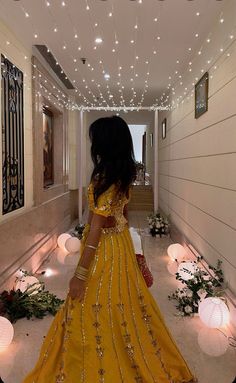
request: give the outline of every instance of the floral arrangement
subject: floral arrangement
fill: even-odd
[[[82,239],[83,231],[84,231],[85,225],[81,223],[79,223],[74,229],[72,232],[72,235],[76,237],[80,240]]]
[[[161,237],[163,236],[161,235],[168,235],[169,233],[169,225],[170,227],[169,221],[167,217],[163,217],[158,211],[157,213],[153,213],[151,214],[147,217],[149,228],[150,234],[154,237],[158,235]]]
[[[49,313],[55,315],[63,302],[63,300],[59,299],[53,294],[45,290],[44,282],[38,282],[31,285],[23,292],[19,289],[12,289],[9,291],[3,291],[0,295],[0,315],[7,317],[10,321],[12,323],[16,322],[19,319],[25,317],[29,319],[33,317],[42,318]],[[30,276],[32,275],[24,271],[20,270],[22,272],[22,276],[16,278],[16,282],[23,281],[26,276]]]
[[[221,267],[222,262],[219,259],[216,267],[209,266],[209,269],[212,270],[212,275],[211,275],[200,267],[197,267],[197,271],[191,274],[191,279],[187,280],[182,279],[179,273],[176,273],[176,279],[180,281],[184,284],[183,288],[178,288],[175,292],[168,296],[169,300],[175,300],[177,303],[176,307],[179,311],[179,316],[191,316],[198,313],[198,306],[201,301],[202,300],[208,297],[222,295],[222,291],[224,282],[224,278],[223,273]],[[199,257],[195,263],[199,264],[203,257]]]

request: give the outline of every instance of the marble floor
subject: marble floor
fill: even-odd
[[[191,318],[180,318],[175,316],[176,310],[173,302],[170,302],[166,296],[177,287],[177,282],[174,277],[169,274],[166,268],[169,259],[167,255],[166,250],[171,241],[169,238],[156,239],[149,236],[144,230],[146,226],[146,212],[132,212],[130,215],[130,225],[144,231],[142,233],[142,241],[145,254],[149,265],[154,276],[154,284],[151,288],[151,291],[158,303],[161,309],[167,324],[171,331],[183,355],[200,383],[232,383],[236,375],[236,349],[229,347],[226,353],[220,357],[211,357],[205,354],[200,348],[197,340],[199,332],[205,327],[198,317]],[[47,331],[52,320],[52,316],[48,316],[42,320],[20,320],[14,325],[15,333],[14,340],[6,352],[0,354],[0,375],[5,383],[21,383],[23,378],[26,374],[33,366],[36,360],[44,335]],[[60,297],[65,298],[68,288],[68,282],[73,273],[74,268],[77,263],[77,255],[70,255],[64,258],[61,252],[57,249],[42,269],[49,268],[52,270],[52,275],[48,277],[39,277],[45,281],[46,288]]]

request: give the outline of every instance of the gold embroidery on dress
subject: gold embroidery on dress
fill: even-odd
[[[92,304],[92,310],[94,313],[95,317],[95,321],[93,323],[94,328],[95,326],[96,332],[95,338],[96,344],[96,353],[99,360],[99,366],[100,366],[98,370],[99,378],[99,383],[104,383],[104,379],[105,371],[103,367],[103,363],[102,358],[103,360],[105,350],[102,346],[102,337],[100,334],[99,330],[100,326],[99,319],[99,314],[103,306],[99,303],[101,289],[104,275],[104,267],[103,269],[99,279],[97,292],[96,297],[96,303]]]
[[[71,301],[70,303],[67,299],[65,306],[65,310],[64,319],[62,324],[64,328],[64,334],[62,344],[61,356],[61,360],[59,366],[59,373],[56,377],[55,383],[62,383],[65,381],[66,377],[64,370],[65,365],[64,360],[64,354],[67,350],[67,340],[69,340],[71,336],[72,331],[68,328],[72,325],[71,324],[73,317],[73,313],[74,305]]]
[[[127,224],[127,221],[123,214],[124,205],[129,201],[125,195],[121,195],[120,199],[114,201],[110,196],[112,192],[108,190],[103,193],[100,197],[104,196],[105,200],[103,205],[99,207],[95,206],[94,199],[93,189],[93,185],[91,183],[88,188],[88,199],[89,209],[95,213],[106,213],[103,215],[107,216],[109,215],[114,217],[116,221],[116,225],[113,227],[103,228],[102,231],[103,234],[114,234],[122,232]],[[110,188],[115,187],[113,184]]]
[[[168,372],[162,359],[161,350],[158,346],[158,343],[155,337],[154,338],[154,333],[151,326],[151,315],[148,314],[147,309],[147,304],[145,304],[144,300],[144,296],[141,292],[138,275],[137,274],[137,266],[133,261],[135,271],[136,273],[136,286],[138,293],[138,298],[140,306],[140,309],[142,313],[142,318],[146,326],[151,339],[151,343],[155,350],[155,354],[158,358],[162,368],[166,375],[169,381],[169,383],[174,383],[169,372]],[[126,239],[127,244],[130,249],[130,251],[133,251],[132,242],[130,245],[130,240]]]
[[[137,327],[135,313],[133,309],[131,293],[130,288],[130,284],[128,274],[128,267],[126,251],[126,245],[122,234],[121,240],[122,240],[124,255],[125,259],[126,277],[127,283],[130,309],[132,314],[133,324],[134,326],[137,339],[143,359],[147,369],[149,372],[152,378],[153,382],[157,383],[157,381],[153,375],[147,361],[142,345],[139,335],[139,331]],[[119,241],[117,241],[117,244],[119,249],[119,253],[121,254]],[[137,379],[140,379],[137,381],[141,382],[139,374],[137,374]]]
[[[121,287],[121,261],[122,257],[121,256],[121,252],[119,244],[119,241],[117,241],[118,251],[119,251],[118,255],[119,267],[119,287],[118,285],[119,298],[120,302],[116,305],[119,309],[121,316],[122,320],[121,325],[124,329],[125,333],[124,332],[123,337],[124,339],[126,344],[125,349],[129,358],[131,362],[131,368],[134,369],[135,373],[135,379],[139,379],[139,382],[142,383],[143,381],[142,377],[140,375],[139,370],[140,370],[138,365],[135,359],[135,351],[134,347],[131,342],[131,336],[129,332],[128,331],[128,324],[125,318],[125,316],[124,303],[122,302]]]
[[[108,295],[108,304],[109,318],[111,330],[112,339],[112,343],[113,347],[118,363],[119,370],[120,374],[121,382],[124,382],[123,371],[122,373],[121,365],[118,355],[116,345],[115,335],[113,322],[112,313],[112,298],[111,294],[112,290],[113,274],[114,264],[114,245],[112,236],[110,237],[111,255],[111,264],[109,280]],[[105,239],[105,245],[107,240],[108,239]],[[106,253],[106,248],[104,250]]]

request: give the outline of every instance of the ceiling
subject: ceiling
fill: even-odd
[[[157,98],[167,90],[168,83],[179,73],[181,73],[199,49],[203,41],[211,30],[213,24],[221,14],[224,6],[230,0],[135,0],[67,0],[63,1],[59,0],[0,0],[0,16],[29,50],[35,44],[46,45],[54,56],[75,88],[78,103],[86,106],[121,106],[150,106],[158,104]],[[102,44],[94,43],[97,36],[103,39]],[[109,79],[104,78],[105,74],[110,75]],[[81,58],[87,58],[84,64]]]

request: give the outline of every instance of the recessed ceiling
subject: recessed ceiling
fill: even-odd
[[[88,105],[133,106],[150,106],[155,104],[158,96],[166,89],[169,82],[169,76],[174,76],[176,71],[181,72],[192,58],[211,29],[212,25],[220,15],[224,6],[228,0],[192,0],[138,0],[134,1],[122,0],[64,0],[40,0],[34,1],[30,0],[12,1],[0,1],[0,11],[1,17],[28,49],[37,44],[46,45],[50,50],[63,69],[65,74],[73,85],[77,89],[78,103]],[[101,38],[96,43],[95,38]],[[80,59],[85,58],[85,63]]]

